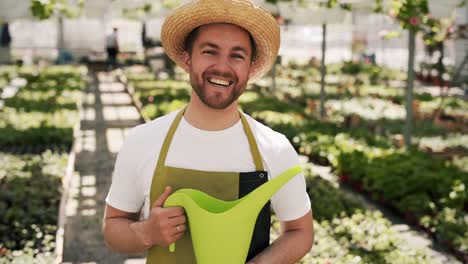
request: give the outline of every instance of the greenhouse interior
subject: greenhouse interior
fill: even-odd
[[[89,0],[0,0],[0,263],[146,263],[152,250],[135,250],[136,246],[110,246],[133,230],[128,223],[127,231],[115,229],[115,238],[110,238],[109,198],[117,173],[127,143],[135,139],[138,128],[151,126],[187,106],[190,111],[199,95],[195,86],[197,73],[175,62],[164,41],[164,26],[169,17],[190,5],[244,5],[269,15],[280,34],[278,53],[262,76],[245,82],[244,91],[236,100],[237,108],[251,118],[286,137],[302,168],[303,190],[313,216],[304,226],[313,226],[313,235],[301,235],[311,241],[311,247],[301,245],[301,240],[285,243],[287,221],[281,221],[274,202],[269,214],[270,245],[248,263],[286,263],[348,264],[361,263],[424,264],[468,263],[468,4],[466,0]],[[159,156],[158,148],[151,155],[151,142],[134,151],[128,159],[142,160]],[[141,207],[136,212],[110,207],[133,217],[133,223],[148,221]],[[134,175],[125,175],[128,189],[139,186]],[[233,108],[215,109],[204,103],[204,108],[212,115]],[[253,47],[261,48],[256,35],[247,30]],[[276,248],[277,262],[258,261],[267,258]],[[286,253],[288,248],[307,248],[303,253]],[[196,257],[200,254],[192,232]],[[194,218],[188,212],[188,226]],[[244,21],[255,21],[246,15]],[[152,142],[148,137],[139,141]]]

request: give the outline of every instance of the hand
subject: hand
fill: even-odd
[[[163,193],[155,202],[150,211],[148,219],[140,222],[133,223],[131,227],[135,232],[145,246],[149,248],[155,245],[163,246],[167,246],[180,239],[184,235],[186,228],[186,217],[184,213],[184,209],[181,207],[177,207],[163,208],[164,203],[172,191],[171,187],[166,187]]]

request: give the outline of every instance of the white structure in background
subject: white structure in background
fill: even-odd
[[[64,19],[64,28],[63,32],[64,42],[64,48],[72,53],[76,60],[89,54],[96,55],[105,53],[105,36],[115,27],[119,28],[118,36],[118,40],[120,44],[120,50],[124,52],[140,53],[143,51],[141,35],[142,31],[142,24],[137,21],[122,19],[114,19],[107,22],[106,24],[101,20],[93,18],[80,18],[72,20]],[[54,59],[57,55],[58,33],[57,20],[53,19],[42,21],[35,21],[22,19],[10,23],[10,30],[12,37],[12,52],[14,57],[29,61],[31,57],[42,57]]]
[[[327,51],[326,62],[331,63],[352,59],[352,41],[357,37],[363,37],[367,43],[366,52],[376,54],[377,63],[385,64],[397,68],[407,68],[407,35],[403,34],[400,38],[386,40],[381,37],[382,31],[390,31],[399,27],[392,20],[384,15],[369,13],[369,4],[375,0],[346,0],[359,10],[352,13],[343,11],[339,9],[328,9],[313,7],[308,8],[298,7],[296,3],[281,3],[277,6],[266,4],[264,0],[254,0],[271,12],[279,14],[292,20],[290,25],[280,27],[282,36],[280,54],[286,59],[293,59],[306,61],[313,57],[321,58],[322,29],[321,25],[324,21],[328,24],[327,33]],[[142,21],[146,21],[146,36],[154,40],[160,40],[160,29],[164,20],[164,16],[171,11],[164,9],[160,1],[142,0],[101,0],[97,1],[85,1],[84,16],[73,20],[64,19],[63,35],[65,49],[69,50],[77,60],[85,55],[97,56],[105,54],[105,37],[115,26],[119,28],[119,40],[122,51],[139,53],[143,51],[142,42]],[[56,18],[45,21],[32,20],[29,8],[30,0],[0,0],[0,19],[10,21],[10,30],[12,37],[12,47],[14,55],[27,61],[33,56],[41,56],[53,58],[57,55],[58,33]],[[457,40],[456,47],[448,45],[446,54],[449,62],[459,63],[463,56],[455,56],[455,54],[464,54],[467,49],[467,40]],[[147,14],[142,13],[139,17],[140,21],[123,18],[123,9],[141,7],[149,3],[154,4],[151,12]],[[458,20],[466,24],[467,7],[458,12]],[[422,54],[423,50],[418,48],[417,60]],[[179,0],[188,3],[191,0]]]
[[[12,39],[11,45],[13,58],[22,59],[24,63],[28,65],[32,63],[32,57],[44,57],[48,58],[57,56],[57,52],[56,48],[58,43],[58,34],[56,21],[51,20],[39,21],[34,21],[27,19],[20,19],[10,23],[10,32]]]
[[[153,18],[146,21],[146,36],[157,41],[160,41],[161,39],[161,31],[162,25],[164,21],[164,18],[160,17],[155,17],[157,18]]]
[[[297,25],[290,25],[286,26],[281,26],[281,47],[279,52],[286,60],[291,59],[304,62],[309,60],[313,57],[316,57],[319,61],[321,57],[322,33],[322,27],[319,25],[309,25],[305,26]],[[352,36],[352,26],[348,24],[338,25],[340,24],[335,24],[331,25],[328,25],[327,34],[327,50],[326,63],[333,63],[340,62],[344,60],[350,60],[352,56],[351,50]]]
[[[350,23],[350,13],[338,8],[329,9],[325,8],[321,8],[314,5],[302,6],[296,2],[287,3],[281,1],[276,7],[272,5],[266,4],[267,9],[271,12],[280,14],[284,18],[289,20],[289,24],[281,27],[281,47],[279,53],[285,60],[292,59],[306,62],[314,57],[320,60],[322,51],[322,24],[327,24],[327,34],[326,38],[327,48],[326,63],[333,63],[351,59],[351,50],[352,32]]]

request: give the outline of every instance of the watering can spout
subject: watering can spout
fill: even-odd
[[[192,189],[181,189],[169,196],[163,207],[178,206],[184,207],[188,218],[197,262],[205,264],[214,263],[221,263],[230,264],[245,263],[252,235],[256,220],[260,211],[272,196],[285,184],[291,179],[302,171],[301,167],[298,165],[287,170],[259,187],[247,195],[240,199],[232,201],[225,201],[217,199],[203,192]],[[169,249],[172,253],[175,249],[175,244],[171,244]]]

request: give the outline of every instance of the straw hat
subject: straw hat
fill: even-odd
[[[249,0],[195,0],[190,3],[182,6],[176,10],[166,18],[161,30],[161,34],[162,44],[166,52],[171,59],[180,66],[183,65],[184,42],[189,33],[194,29],[202,25],[217,23],[227,23],[239,26],[250,32],[256,44],[257,51],[255,55],[255,60],[252,65],[250,79],[258,79],[270,69],[276,58],[280,44],[280,32],[279,27],[275,19],[269,12],[262,8],[255,5]]]

